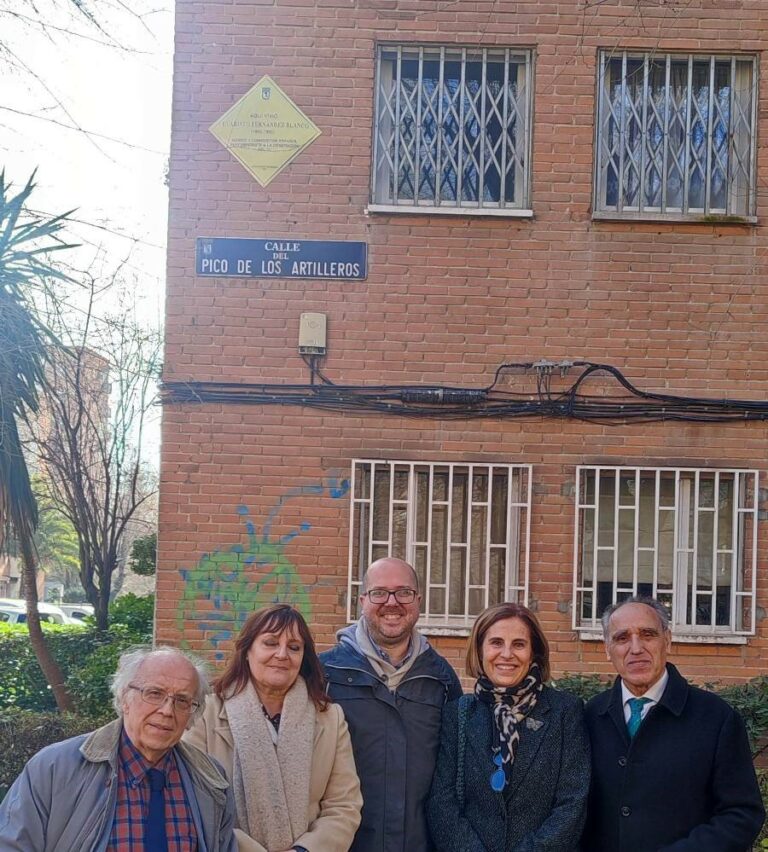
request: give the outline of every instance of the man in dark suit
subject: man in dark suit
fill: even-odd
[[[602,617],[607,654],[619,676],[611,689],[590,700],[585,711],[592,749],[592,782],[583,847],[586,852],[746,852],[759,832],[765,816],[743,722],[737,712],[716,695],[690,685],[667,660],[671,642],[667,611],[657,600],[635,597],[608,608]]]

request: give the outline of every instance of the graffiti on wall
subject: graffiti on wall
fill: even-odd
[[[256,609],[274,602],[288,603],[298,608],[307,619],[311,619],[311,596],[287,550],[291,542],[311,529],[311,522],[302,520],[297,527],[279,535],[272,534],[281,511],[290,501],[310,495],[338,500],[349,492],[349,480],[330,477],[320,482],[287,490],[268,511],[260,527],[253,520],[248,505],[239,505],[236,510],[244,525],[245,539],[225,549],[217,549],[202,555],[194,567],[178,569],[184,588],[176,613],[177,627],[182,634],[194,631],[215,651],[216,659],[223,659],[223,653],[217,650],[220,643],[228,641],[238,632],[248,615]]]

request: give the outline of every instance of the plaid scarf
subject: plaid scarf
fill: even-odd
[[[499,737],[498,746],[502,755],[502,765],[508,784],[520,738],[519,725],[535,706],[543,686],[539,665],[534,662],[522,682],[513,687],[496,687],[484,674],[476,681],[475,694],[478,700],[492,708],[495,723]]]

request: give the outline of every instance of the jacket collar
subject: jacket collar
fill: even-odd
[[[89,734],[80,747],[80,752],[87,761],[94,763],[107,762],[115,769],[117,764],[117,755],[121,733],[123,728],[122,719],[116,719]]]
[[[678,717],[683,711],[689,692],[689,685],[673,664],[667,662],[666,667],[669,677],[666,687],[658,703],[666,708]],[[609,713],[617,707],[621,710],[623,719],[623,706],[621,684],[621,678],[617,676],[611,689],[599,695],[596,701],[598,705],[597,711],[601,716]]]
[[[680,716],[684,709],[690,690],[690,686],[674,665],[668,662],[666,667],[669,675],[669,680],[659,703],[676,716]]]
[[[685,706],[689,690],[689,685],[673,664],[667,662],[666,667],[669,677],[666,688],[657,704],[676,716],[680,716]],[[611,689],[601,694],[596,700],[597,711],[599,715],[610,715],[622,737],[629,741],[629,737],[624,716],[621,683],[621,678],[617,677]]]
[[[87,736],[80,748],[80,752],[87,761],[94,763],[107,762],[115,772],[117,768],[117,754],[123,726],[122,719],[119,718],[96,730]],[[228,788],[229,784],[208,756],[196,748],[180,741],[175,747],[177,753],[193,777],[197,777],[211,791],[217,790],[224,791]]]

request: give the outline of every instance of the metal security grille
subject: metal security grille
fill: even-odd
[[[755,594],[757,547],[758,471],[738,470],[679,469],[582,466],[577,468],[574,575],[574,628],[598,629],[604,608],[635,593],[656,597],[669,607],[676,634],[753,634],[755,630]]]
[[[529,208],[530,97],[531,55],[526,51],[445,47],[384,46],[379,49],[378,62],[372,204],[412,207],[487,208],[491,211]]]
[[[595,211],[660,215],[711,214],[753,216],[755,212],[755,59],[743,56],[702,56],[634,52],[601,52],[599,67],[597,140],[598,162],[596,172]]]
[[[357,602],[362,578],[370,562],[385,556],[397,556],[415,566],[422,592],[422,622],[451,626],[467,626],[486,606],[503,601],[528,601],[529,522],[531,498],[531,470],[529,466],[490,464],[455,464],[368,460],[354,460],[352,471],[348,619],[357,618]]]

